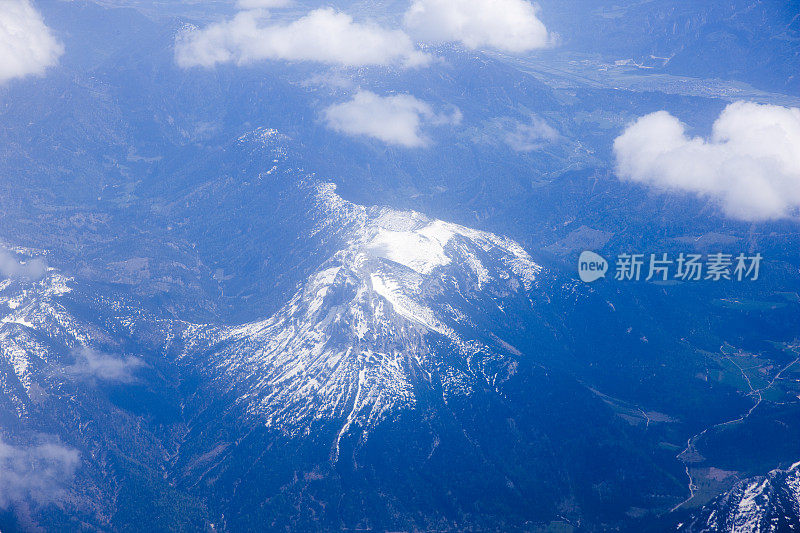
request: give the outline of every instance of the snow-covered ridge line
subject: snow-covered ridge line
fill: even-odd
[[[731,531],[744,533],[779,532],[796,530],[800,525],[800,460],[786,469],[774,469],[766,475],[744,479],[735,484],[732,488],[701,510],[692,522],[679,526],[678,531],[696,532]]]
[[[71,345],[89,343],[88,329],[58,303],[58,298],[71,291],[70,283],[72,279],[50,268],[44,278],[36,281],[10,278],[0,281],[0,363],[6,372],[0,372],[0,395],[6,396],[13,405],[19,416],[23,416],[27,413],[26,402],[34,382],[34,368],[50,360],[51,354],[45,341],[36,334],[43,333],[50,339],[57,339]]]
[[[506,237],[430,218],[416,211],[400,211],[384,207],[364,207],[349,203],[336,194],[334,184],[322,183],[317,186],[318,205],[328,214],[326,220],[335,220],[341,224],[341,217],[350,217],[352,222],[359,222],[362,226],[355,234],[351,244],[360,244],[375,257],[382,257],[404,265],[421,274],[430,274],[435,267],[447,265],[451,260],[443,249],[456,235],[469,240],[484,250],[498,249],[504,252],[503,259],[525,282],[532,282],[540,268],[519,244]],[[482,267],[476,258],[469,265],[476,270]]]

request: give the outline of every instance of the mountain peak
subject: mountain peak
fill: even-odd
[[[270,318],[231,328],[220,328],[211,337],[211,363],[218,383],[228,388],[251,416],[262,417],[266,424],[289,434],[308,433],[315,423],[340,422],[339,438],[357,424],[366,433],[389,412],[414,407],[419,386],[438,390],[446,400],[450,395],[468,393],[475,382],[489,382],[478,360],[519,356],[509,344],[489,343],[477,327],[476,309],[503,308],[503,301],[518,300],[530,306],[528,294],[541,269],[519,245],[507,238],[426,217],[418,212],[359,206],[341,199],[331,185],[323,184],[317,188],[318,234],[342,237],[344,244],[307,279],[288,303]]]

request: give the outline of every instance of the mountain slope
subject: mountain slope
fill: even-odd
[[[676,500],[684,488],[643,451],[642,437],[589,388],[555,369],[567,350],[562,318],[552,300],[574,292],[574,281],[563,282],[537,265],[521,247],[507,238],[428,218],[416,212],[354,205],[337,196],[330,185],[317,186],[310,215],[318,219],[315,238],[343,243],[300,287],[290,301],[269,318],[235,327],[191,326],[184,331],[180,361],[185,373],[186,414],[189,430],[172,470],[179,486],[201,490],[217,503],[231,530],[266,524],[273,528],[313,529],[368,528],[448,529],[518,527],[527,522],[577,524],[584,513],[599,523],[620,521],[627,509],[608,505],[610,494],[625,494],[625,501],[652,508],[670,492]],[[623,463],[636,474],[636,484],[620,474]]]
[[[387,412],[415,405],[412,380],[435,372],[442,381],[445,395],[468,394],[473,378],[489,383],[508,371],[519,351],[497,337],[490,345],[481,340],[478,314],[491,307],[503,312],[503,300],[517,299],[530,306],[527,295],[541,270],[520,247],[508,239],[435,220],[413,212],[398,212],[383,208],[366,208],[345,202],[327,185],[319,187],[318,208],[328,211],[330,218],[315,231],[325,231],[332,227],[346,227],[350,237],[345,247],[324,263],[287,305],[269,319],[221,331],[213,335],[214,353],[212,363],[231,386],[245,390],[238,400],[251,413],[259,413],[271,424],[291,434],[307,429],[312,419],[346,417],[343,433],[352,422],[368,428],[383,418]],[[454,360],[441,358],[441,351],[458,355]]]
[[[185,429],[181,420],[175,368],[164,360],[161,349],[149,343],[159,329],[159,343],[169,336],[169,322],[160,322],[137,304],[109,286],[92,286],[51,268],[39,280],[8,278],[0,282],[0,478],[0,527],[3,531],[74,530],[119,530],[139,520],[158,520],[164,529],[193,530],[208,522],[202,502],[171,487],[165,478],[167,462]],[[127,332],[135,321],[150,332],[134,339]],[[151,503],[144,507],[137,498],[145,498]]]
[[[707,505],[693,517],[692,521],[679,527],[677,531],[698,532],[712,532],[729,531],[746,533],[751,532],[773,533],[800,530],[800,462],[791,465],[787,470],[776,469],[763,476],[758,476],[741,480],[730,490],[723,494]]]
[[[575,376],[574,340],[566,327],[573,304],[587,299],[586,287],[542,268],[518,244],[507,238],[426,217],[418,212],[360,206],[341,199],[331,185],[300,181],[291,201],[296,213],[305,212],[304,239],[309,249],[330,253],[269,318],[235,326],[190,323],[153,313],[121,286],[96,285],[52,270],[39,282],[6,281],[2,298],[8,309],[1,329],[4,352],[4,416],[21,444],[34,441],[34,432],[46,433],[83,458],[74,481],[62,480],[80,502],[93,492],[114,495],[76,514],[102,527],[126,524],[156,512],[180,525],[186,512],[192,524],[207,523],[231,530],[265,527],[301,530],[376,529],[524,529],[528,527],[580,527],[597,530],[617,527],[635,517],[666,510],[684,498],[683,472],[670,449],[651,451],[675,430],[641,427],[619,403]],[[145,511],[128,496],[133,485],[170,498]],[[614,324],[614,308],[594,295],[591,317],[623,332],[625,324]],[[52,525],[77,511],[48,511],[36,516],[39,523]]]

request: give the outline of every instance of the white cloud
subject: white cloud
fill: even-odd
[[[684,124],[664,110],[640,118],[628,127],[614,143],[618,175],[623,178],[670,190],[685,191],[716,199],[728,216],[750,221],[782,218],[796,216],[800,210],[800,109],[743,102],[728,105],[715,122],[709,139],[687,136]]]
[[[38,503],[46,503],[60,496],[63,484],[72,478],[79,463],[79,455],[76,450],[54,443],[25,446],[13,446],[0,439],[0,508],[7,508],[10,503],[26,500],[32,500]]]
[[[30,75],[41,75],[48,67],[56,65],[59,58],[64,52],[63,46],[58,42],[44,22],[40,14],[28,0],[0,0],[0,83]]]
[[[13,278],[20,278],[35,281],[43,277],[47,270],[47,267],[43,259],[37,258],[24,262],[19,260],[16,256],[4,249],[0,247],[0,277]]]
[[[67,372],[74,376],[89,378],[94,378],[105,381],[113,381],[127,383],[135,381],[134,372],[145,365],[142,360],[134,357],[118,357],[85,347],[81,347],[74,352],[76,363],[67,368]]]
[[[418,40],[432,43],[459,42],[470,49],[489,48],[515,53],[523,52],[548,46],[552,39],[545,26],[537,17],[537,6],[525,0],[414,0],[404,18],[406,28]]]
[[[558,137],[558,133],[548,124],[542,119],[533,115],[528,123],[513,121],[507,122],[502,120],[498,123],[504,130],[502,134],[503,140],[508,145],[514,150],[522,152],[528,152],[541,149],[547,144],[555,141]]]
[[[240,12],[232,19],[184,34],[176,41],[176,62],[183,67],[200,66],[211,67],[221,63],[231,62],[241,65],[266,60],[309,61],[348,66],[384,65],[397,64],[410,67],[425,64],[430,58],[417,49],[411,39],[401,30],[389,30],[372,23],[355,22],[349,15],[330,8],[313,10],[305,16],[288,24],[269,24],[264,12],[257,10]]]
[[[424,125],[458,124],[462,118],[458,109],[449,114],[436,114],[429,104],[407,94],[383,97],[368,91],[359,91],[350,101],[333,105],[324,110],[323,116],[328,127],[341,133],[373,137],[386,143],[408,147],[419,147],[427,145],[429,141],[422,131]]]
[[[291,0],[238,0],[236,5],[240,9],[246,10],[253,9],[266,9],[286,7],[291,4]]]

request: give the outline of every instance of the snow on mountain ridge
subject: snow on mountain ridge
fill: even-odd
[[[314,232],[340,236],[344,245],[318,269],[286,305],[268,319],[220,330],[212,337],[211,360],[218,384],[235,394],[237,403],[251,416],[261,417],[270,426],[290,435],[306,434],[317,423],[342,423],[333,455],[338,456],[338,440],[357,425],[365,434],[390,412],[413,408],[417,402],[415,387],[440,388],[445,401],[453,395],[469,394],[476,381],[486,383],[491,379],[483,369],[492,361],[505,361],[517,356],[501,344],[488,345],[474,329],[473,308],[500,308],[503,297],[530,301],[526,293],[533,286],[541,269],[519,245],[507,238],[432,219],[415,212],[354,205],[341,199],[330,184],[317,186],[316,207],[320,219]]]
[[[532,307],[529,293],[542,270],[519,245],[507,238],[426,217],[418,212],[355,205],[338,197],[332,184],[315,185],[312,201],[313,236],[318,241],[335,245],[335,251],[303,284],[290,300],[269,318],[233,327],[195,324],[152,316],[136,305],[98,294],[52,269],[44,279],[34,283],[2,282],[0,301],[8,306],[0,320],[0,346],[6,367],[2,387],[22,418],[38,377],[60,372],[71,359],[70,351],[81,346],[117,349],[117,336],[152,339],[154,348],[168,356],[179,352],[179,364],[209,372],[213,385],[232,399],[229,405],[287,435],[303,435],[320,423],[335,428],[339,436],[331,453],[338,457],[338,442],[352,430],[359,429],[366,434],[390,414],[417,406],[420,387],[446,401],[472,393],[475,387],[493,388],[498,375],[510,375],[521,352],[498,337],[478,329],[477,324],[487,325],[483,312],[503,313],[508,300]],[[95,302],[102,321],[89,323],[73,313],[87,301]],[[77,306],[61,299],[75,289]]]
[[[9,363],[15,377],[28,393],[32,384],[30,369],[32,356],[45,357],[48,351],[31,332],[38,329],[45,329],[51,331],[53,335],[63,338],[69,337],[78,340],[86,340],[82,329],[68,313],[64,313],[58,305],[53,303],[53,298],[63,295],[71,290],[68,284],[71,279],[52,271],[40,281],[25,283],[16,282],[12,279],[7,279],[0,283],[0,309],[5,308],[0,323],[0,350],[4,360]],[[4,384],[3,390],[8,391],[9,386]]]
[[[692,522],[679,526],[678,531],[704,532],[729,531],[740,533],[750,533],[791,531],[800,529],[800,462],[796,462],[787,469],[774,469],[765,476],[757,476],[739,481],[733,488],[716,499],[701,510]]]

